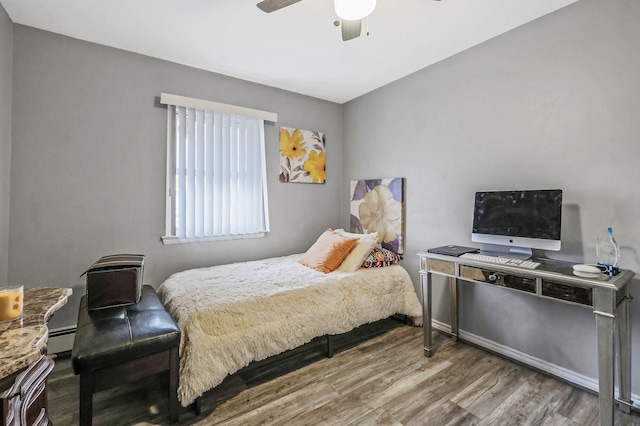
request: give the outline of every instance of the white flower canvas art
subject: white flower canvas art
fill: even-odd
[[[354,233],[366,233],[379,232],[378,242],[383,247],[400,255],[404,253],[404,216],[405,212],[404,187],[404,178],[392,178],[388,179],[357,180],[351,182],[350,221],[350,230]]]

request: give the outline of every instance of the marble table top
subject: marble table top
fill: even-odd
[[[69,297],[72,293],[72,288],[58,288],[45,287],[24,289],[23,318],[6,323],[0,323],[0,379],[19,371],[39,359],[48,339],[48,331],[47,322],[54,313],[66,304]]]

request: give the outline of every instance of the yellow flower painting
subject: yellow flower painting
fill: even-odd
[[[325,168],[326,164],[325,141],[325,137],[324,133],[284,127],[280,127],[280,182],[287,182],[312,183],[325,183],[326,175]]]
[[[358,180],[351,182],[350,221],[350,232],[363,234],[377,232],[379,236],[378,243],[385,248],[401,255],[404,251],[404,212],[405,208],[404,195],[404,178]]]

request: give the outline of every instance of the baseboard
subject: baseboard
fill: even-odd
[[[460,330],[459,335],[459,339],[486,349],[501,356],[526,365],[576,386],[598,394],[598,382],[597,378],[589,377],[532,356],[497,343],[479,336]],[[450,335],[451,326],[439,321],[433,320],[432,324],[434,328]],[[640,401],[640,395],[632,394],[633,408],[640,410],[640,404],[634,401]]]
[[[66,327],[49,330],[49,335],[47,345],[47,352],[50,354],[58,354],[71,351],[73,347],[73,343],[75,335],[76,327],[71,325],[70,327]]]

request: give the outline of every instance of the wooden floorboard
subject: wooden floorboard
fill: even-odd
[[[342,336],[335,341],[337,352],[333,358],[326,358],[326,342],[320,338],[303,348],[251,366],[229,377],[219,386],[202,397],[202,414],[197,418],[191,409],[181,408],[179,425],[388,425],[392,426],[427,425],[497,425],[586,426],[598,424],[598,398],[594,395],[470,345],[454,342],[439,333],[433,333],[439,349],[431,359],[423,357],[421,329],[388,320],[359,331],[357,336]],[[167,379],[160,375],[98,393],[94,397],[94,425],[168,425]],[[70,358],[58,358],[49,382],[49,404],[51,421],[57,426],[78,425],[78,404],[79,378],[73,374]],[[640,425],[640,416],[634,412],[630,416],[616,410],[616,425]]]

